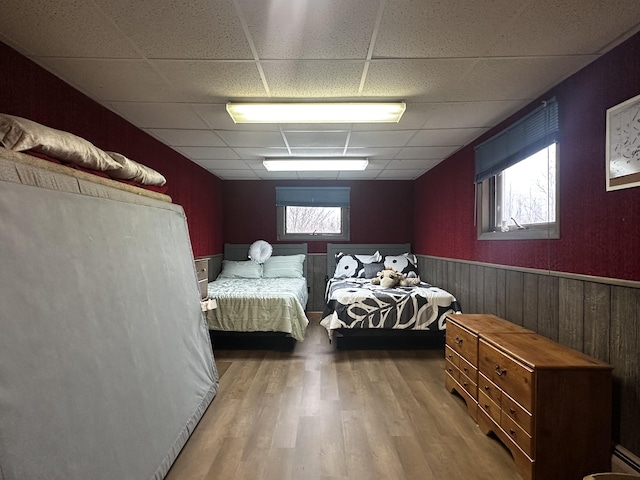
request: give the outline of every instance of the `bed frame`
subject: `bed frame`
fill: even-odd
[[[337,349],[444,349],[445,331],[400,330],[388,329],[339,329],[335,331],[334,340]],[[383,257],[389,255],[401,255],[408,252],[412,252],[410,243],[390,244],[341,244],[327,243],[327,280],[335,273],[336,263],[335,255],[338,253],[370,255],[378,251]]]
[[[199,300],[197,279],[184,211],[166,197],[105,179],[26,155],[0,148],[0,259],[0,296],[2,332],[0,338],[0,480],[47,478],[68,480],[163,479],[217,391],[218,376]]]
[[[259,350],[267,349],[272,350],[290,351],[294,349],[296,340],[284,332],[237,332],[209,330],[210,336],[215,349],[236,349]],[[303,275],[307,279],[308,251],[308,246],[305,242],[300,244],[272,244],[273,249],[272,256],[305,254],[305,260],[303,264]],[[228,260],[241,261],[247,260],[250,244],[228,244],[224,244],[224,259]]]

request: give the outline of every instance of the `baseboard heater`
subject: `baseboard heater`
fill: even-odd
[[[616,445],[613,452],[612,459],[612,466],[614,471],[618,471],[622,473],[631,473],[640,474],[640,458],[620,445]]]

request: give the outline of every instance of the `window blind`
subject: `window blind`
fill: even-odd
[[[559,140],[558,103],[554,97],[532,112],[501,132],[475,147],[475,182],[479,183],[526,158]]]
[[[350,187],[276,187],[276,206],[306,206],[329,207],[350,207]]]

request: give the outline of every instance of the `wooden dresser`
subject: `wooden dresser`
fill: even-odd
[[[519,472],[525,480],[544,480],[549,479],[580,480],[587,474],[610,469],[611,454],[611,420],[612,368],[608,365],[509,322],[491,315],[452,314],[448,316],[447,331],[445,384],[449,391],[457,391],[464,399],[470,414],[485,434],[493,432],[511,452]]]
[[[208,296],[207,289],[208,291],[208,266],[209,258],[207,257],[195,259],[195,264],[200,294],[202,300]]]

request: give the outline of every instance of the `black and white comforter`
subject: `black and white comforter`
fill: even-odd
[[[378,285],[373,285],[369,279],[349,278],[345,279],[329,279],[325,297],[326,303],[323,313],[321,323],[331,335],[334,330],[346,328],[367,328],[444,331],[446,314],[460,311],[458,303],[453,295],[446,291],[423,282],[419,286],[407,287],[385,288]]]

